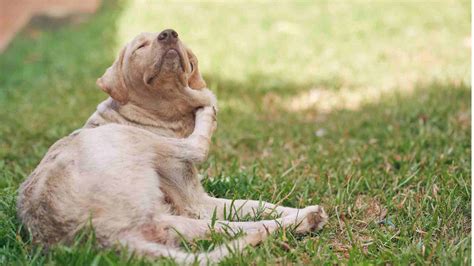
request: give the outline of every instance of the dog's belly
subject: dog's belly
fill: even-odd
[[[70,144],[76,139],[77,134],[72,134],[55,143],[50,149],[37,167],[20,187],[18,201],[17,200],[19,216],[28,229],[32,232],[34,241],[39,242],[48,246],[69,237],[71,232],[75,231],[81,217],[77,212],[78,208],[73,208],[77,195],[73,193],[72,188],[69,182],[75,170],[75,165],[77,162],[69,151]]]
[[[97,135],[89,134],[96,129],[91,129],[86,132],[68,136],[53,145],[35,170],[21,186],[18,203],[19,214],[24,224],[31,230],[36,241],[48,246],[57,242],[70,239],[75,232],[91,220],[98,238],[104,245],[108,245],[120,231],[146,222],[158,215],[171,212],[179,198],[167,198],[170,194],[179,195],[175,193],[167,191],[163,193],[162,179],[155,167],[156,157],[153,152],[142,148],[148,145],[124,142],[121,136],[110,137],[101,133]],[[173,176],[188,171],[175,166]],[[163,166],[168,162],[162,161]]]

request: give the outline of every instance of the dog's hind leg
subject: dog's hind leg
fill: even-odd
[[[249,245],[255,246],[265,239],[269,234],[281,228],[295,227],[297,232],[302,233],[321,229],[328,219],[321,207],[313,206],[301,210],[299,213],[274,220],[268,220],[252,222],[245,222],[215,221],[194,219],[181,216],[165,215],[156,218],[149,224],[141,227],[121,234],[119,238],[121,244],[142,255],[153,257],[173,257],[178,263],[185,264],[189,264],[194,263],[198,259],[202,265],[212,262],[217,262],[228,255],[232,252],[238,252]],[[246,234],[228,243],[217,247],[212,252],[192,254],[182,251],[176,247],[178,241],[183,238],[187,240],[208,236],[213,230],[220,232],[235,232],[241,231]]]
[[[266,237],[266,233],[262,231],[258,231],[241,237],[226,244],[218,246],[209,252],[190,253],[175,247],[171,247],[151,241],[147,238],[143,236],[141,232],[128,232],[121,235],[120,244],[128,249],[129,251],[134,252],[139,255],[145,256],[150,258],[167,257],[174,259],[179,264],[193,264],[197,262],[201,265],[208,265],[212,263],[217,263],[225,257],[232,253],[240,252],[248,245],[254,246],[261,242]]]
[[[196,219],[181,216],[165,215],[155,219],[156,227],[161,229],[150,230],[153,232],[162,232],[165,227],[166,234],[166,238],[172,239],[176,242],[181,236],[188,240],[200,237],[204,237],[210,234],[212,230],[219,232],[225,232],[229,230],[236,232],[240,230],[247,234],[257,232],[262,230],[268,233],[271,233],[280,228],[285,228],[294,227],[297,233],[305,233],[321,229],[327,221],[328,217],[322,208],[318,206],[312,206],[299,210],[297,213],[273,220],[269,220],[242,222],[236,222],[220,220],[214,220],[216,221]]]
[[[299,209],[277,205],[263,201],[240,199],[234,200],[210,197],[211,196],[206,196],[202,201],[201,205],[203,206],[198,211],[207,217],[211,217],[214,213],[221,219],[233,219],[237,217],[244,217],[248,215],[253,217],[259,214],[272,215],[274,214],[283,217],[296,214],[303,209]]]
[[[305,233],[320,230],[326,224],[328,217],[324,210],[319,206],[310,206],[299,210],[297,212],[274,220],[266,220],[251,222],[240,222],[220,221],[216,223],[223,227],[223,228],[228,227],[235,229],[240,229],[246,232],[263,229],[270,233],[275,231],[280,228],[286,228],[293,227],[297,233]]]

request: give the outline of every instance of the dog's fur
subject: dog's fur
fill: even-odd
[[[249,200],[231,200],[213,198],[206,193],[200,183],[195,165],[206,160],[212,134],[216,126],[216,99],[208,89],[199,72],[196,56],[179,40],[175,31],[167,30],[159,34],[145,33],[139,35],[122,49],[117,59],[96,84],[111,96],[99,105],[96,112],[89,118],[84,127],[61,139],[52,146],[38,166],[21,186],[18,201],[18,214],[25,226],[31,233],[35,242],[47,247],[57,243],[69,243],[77,232],[91,221],[99,243],[104,247],[124,245],[130,250],[149,257],[171,256],[180,263],[192,263],[196,257],[178,249],[180,236],[190,239],[207,236],[211,229],[211,219],[215,212],[219,220],[213,225],[218,232],[227,228],[244,230],[246,235],[231,242],[230,249],[241,249],[246,245],[256,245],[270,233],[281,227],[296,226],[297,233],[321,229],[328,217],[320,206],[312,206],[301,209],[278,206],[269,203]],[[224,221],[224,210],[231,208],[240,215],[254,214],[259,209],[268,213],[275,211],[282,215],[280,219],[255,222],[236,222]],[[217,261],[228,254],[229,249],[222,246],[209,253],[195,254],[202,263]]]

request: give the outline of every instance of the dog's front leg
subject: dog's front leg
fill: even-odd
[[[216,107],[217,109],[217,100],[214,94],[208,88],[200,89],[202,90],[197,90],[187,87],[186,87],[184,91],[189,99],[191,99],[190,103],[195,107],[212,106]]]
[[[170,145],[167,145],[168,155],[184,161],[195,163],[203,163],[207,158],[213,133],[216,128],[216,110],[214,106],[207,106],[198,109],[196,112],[195,128],[191,135],[184,139],[168,139]],[[162,144],[166,141],[162,140]]]

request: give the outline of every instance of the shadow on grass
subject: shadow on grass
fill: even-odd
[[[92,83],[84,79],[87,78],[100,76],[108,65],[115,57],[115,52],[110,48],[115,44],[116,30],[115,22],[120,16],[124,1],[106,1],[96,15],[92,16],[89,20],[80,24],[64,25],[53,30],[39,25],[32,25],[21,32],[7,50],[0,57],[0,71],[9,75],[0,75],[0,101],[9,100],[13,97],[18,97],[19,94],[30,93],[34,96],[39,92],[35,89],[41,88],[44,84],[55,85],[51,82],[58,82],[58,79],[85,82],[84,86]],[[78,87],[73,86],[68,90],[71,92]]]
[[[213,155],[227,162],[224,166],[232,165],[236,171],[242,163],[267,164],[276,166],[280,163],[291,167],[291,160],[297,160],[301,156],[310,158],[304,159],[318,165],[322,163],[312,159],[313,155],[324,162],[328,159],[316,154],[310,148],[325,149],[324,153],[337,152],[332,150],[334,146],[347,145],[341,151],[353,151],[362,145],[366,148],[373,146],[379,152],[380,160],[389,143],[393,149],[397,144],[404,145],[404,141],[413,141],[414,134],[436,132],[436,136],[446,142],[450,130],[466,138],[470,131],[470,102],[467,100],[471,89],[468,85],[436,82],[417,87],[408,92],[397,91],[386,93],[376,102],[362,105],[359,110],[338,109],[322,113],[317,110],[309,109],[302,111],[289,111],[277,103],[265,103],[265,94],[283,91],[301,91],[306,89],[299,84],[283,81],[279,85],[257,89],[257,93],[252,93],[253,82],[245,83],[208,78],[210,84],[218,91],[220,103],[224,105],[219,114],[218,129],[213,149]],[[338,153],[342,160],[346,156]],[[360,164],[368,158],[362,158]],[[224,168],[218,171],[227,172]],[[348,158],[354,154],[347,154]],[[401,143],[392,143],[396,140]],[[407,151],[402,148],[398,147],[402,151]]]
[[[120,16],[124,1],[105,1],[99,12],[88,21],[77,25],[68,25],[53,31],[49,30],[36,32],[33,36],[25,29],[13,42],[5,53],[0,56],[0,96],[0,114],[2,121],[0,128],[0,156],[3,160],[3,164],[8,170],[5,175],[26,175],[34,166],[50,145],[60,137],[81,126],[89,115],[94,111],[97,104],[105,97],[95,85],[96,78],[100,77],[116,56],[114,51],[110,47],[114,46],[116,35],[116,27],[115,22]],[[9,186],[8,178],[0,181],[0,186]],[[30,161],[31,156],[36,158]],[[17,167],[10,164],[22,166]]]

